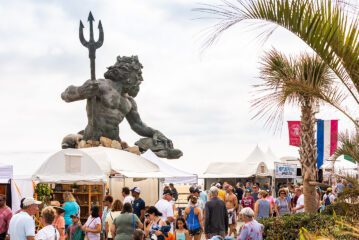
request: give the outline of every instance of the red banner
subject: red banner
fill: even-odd
[[[300,121],[288,121],[288,125],[289,139],[289,145],[296,146],[300,147],[300,132],[301,126]]]

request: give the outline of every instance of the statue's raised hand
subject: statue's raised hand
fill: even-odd
[[[99,86],[99,82],[96,80],[88,80],[81,86],[80,86],[78,90],[80,95],[85,98],[90,98],[97,95],[98,94],[100,89]]]
[[[172,141],[165,136],[160,132],[159,131],[155,131],[154,136],[153,134],[153,139],[154,145],[156,145],[161,142],[164,144],[165,148],[173,148],[173,144]]]

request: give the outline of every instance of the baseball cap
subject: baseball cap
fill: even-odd
[[[135,192],[140,193],[141,191],[141,189],[139,187],[135,187],[130,190],[133,192]]]
[[[215,186],[215,187],[220,188],[221,186],[221,184],[220,183],[216,183]]]
[[[171,195],[172,197],[172,194],[173,196],[172,191],[168,190],[165,190],[163,193],[163,195]]]
[[[39,201],[38,201],[31,197],[26,197],[23,201],[23,206],[25,207],[36,204],[37,205],[39,205],[43,202]]]
[[[193,191],[193,193],[200,193],[201,192],[199,188],[195,188]]]

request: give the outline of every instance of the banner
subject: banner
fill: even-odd
[[[289,145],[296,146],[300,147],[300,133],[301,125],[300,121],[288,121],[288,125],[289,139]]]
[[[295,164],[291,164],[275,162],[275,178],[296,178],[297,174],[297,165]]]
[[[317,122],[317,168],[319,169],[323,164],[324,160],[328,160],[330,156],[332,156],[334,153],[337,147],[338,135],[338,120],[322,120],[318,119]]]

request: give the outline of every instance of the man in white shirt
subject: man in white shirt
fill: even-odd
[[[134,199],[130,194],[130,189],[127,187],[123,187],[122,190],[122,195],[124,199],[123,202],[123,204],[128,203],[130,203],[132,206]]]
[[[296,188],[295,191],[295,195],[298,196],[297,203],[296,202],[296,207],[291,210],[295,213],[300,213],[304,212],[305,208],[304,210],[304,195],[302,194],[302,190],[300,188]]]
[[[35,223],[33,218],[31,217],[36,214],[37,214],[39,210],[38,205],[42,203],[33,199],[32,197],[28,197],[23,200],[23,207],[22,211],[14,215],[10,221],[8,233],[9,233],[10,240],[34,240],[35,234]]]
[[[169,190],[165,190],[163,193],[163,198],[158,201],[155,205],[155,206],[162,214],[161,219],[166,222],[167,221],[171,223],[175,221],[174,216],[173,205],[171,204],[172,196],[172,192]]]

